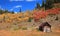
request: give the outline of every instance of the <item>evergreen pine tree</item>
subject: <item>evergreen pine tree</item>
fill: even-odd
[[[40,5],[41,4],[37,3],[35,9],[39,9],[40,11]]]
[[[44,0],[42,2],[42,6],[40,7],[45,7],[45,3]]]
[[[21,11],[21,7],[19,11],[20,13]]]
[[[45,7],[45,9],[51,9],[53,6],[53,1],[49,0],[46,0]]]

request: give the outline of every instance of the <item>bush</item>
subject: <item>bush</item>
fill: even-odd
[[[27,27],[22,27],[22,30],[27,30]]]
[[[31,22],[32,18],[29,18],[28,22]]]

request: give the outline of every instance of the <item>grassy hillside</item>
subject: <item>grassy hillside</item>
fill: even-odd
[[[30,11],[32,12],[27,11],[23,13],[21,12],[22,13],[13,14],[9,13],[1,14],[0,17],[0,29],[14,29],[12,30],[17,29],[26,29],[33,28],[31,29],[35,28],[43,22],[47,21],[48,22],[52,24],[52,25],[56,24],[60,24],[60,18],[59,20],[60,16],[60,8],[56,8],[56,10],[54,7],[53,9],[45,10],[47,11],[38,10]]]
[[[0,36],[60,36],[60,4],[59,6],[60,3],[56,4],[53,5],[55,5],[52,9],[44,10],[44,8],[43,8],[40,10],[27,11],[23,13],[22,12],[15,14],[16,13],[11,14],[13,13],[6,13],[8,12],[1,14],[0,15]],[[52,29],[51,27],[52,32],[48,33],[45,33],[38,30],[40,24],[44,22],[46,22],[47,21],[50,25],[51,23]]]

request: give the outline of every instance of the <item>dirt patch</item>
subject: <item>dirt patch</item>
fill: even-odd
[[[60,32],[56,32],[46,33],[38,31],[33,31],[25,30],[21,30],[11,31],[13,30],[9,31],[5,30],[0,30],[0,36],[60,36]]]

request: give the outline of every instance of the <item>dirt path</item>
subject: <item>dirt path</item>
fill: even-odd
[[[0,30],[0,36],[60,36],[60,32],[57,32],[45,33],[37,31],[33,31],[21,30],[12,31]]]

